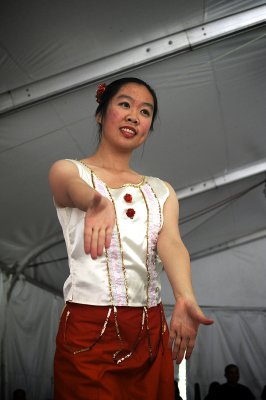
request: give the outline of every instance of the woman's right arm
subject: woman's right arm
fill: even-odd
[[[115,214],[111,201],[104,197],[99,193],[88,185],[84,180],[80,178],[77,167],[69,161],[65,160],[61,160],[54,163],[51,168],[49,174],[49,183],[54,196],[54,200],[59,207],[68,207],[77,208],[85,212],[84,227],[84,251],[94,259],[103,254],[104,248],[108,248],[110,245],[112,232],[115,221]]]

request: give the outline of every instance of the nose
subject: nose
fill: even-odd
[[[139,118],[138,120],[137,116],[132,113],[126,117],[126,119],[127,121],[132,123],[136,125],[137,124],[139,123]]]

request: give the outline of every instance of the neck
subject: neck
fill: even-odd
[[[122,152],[122,151],[116,148],[110,148],[110,146],[107,146],[103,140],[99,146],[95,154],[90,158],[91,162],[100,167],[119,171],[128,170],[129,168],[129,164],[132,152],[133,151],[126,151]]]

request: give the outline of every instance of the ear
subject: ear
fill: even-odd
[[[103,123],[102,122],[102,116],[99,112],[96,116],[96,122],[99,124]]]

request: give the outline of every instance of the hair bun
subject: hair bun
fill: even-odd
[[[95,95],[97,103],[101,104],[101,100],[102,96],[106,89],[107,85],[104,83],[100,83],[102,84],[99,84],[97,88],[96,95]]]

